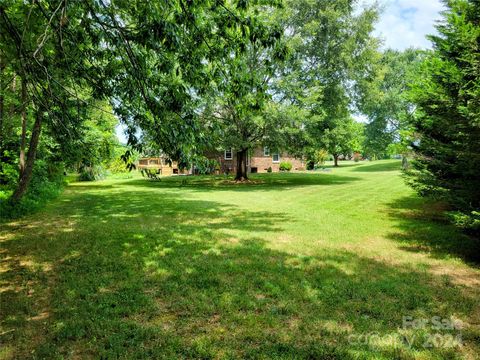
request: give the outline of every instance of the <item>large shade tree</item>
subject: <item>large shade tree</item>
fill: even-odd
[[[217,80],[211,84],[213,90],[210,97],[206,98],[206,105],[203,111],[203,118],[208,123],[213,124],[212,128],[218,140],[213,142],[226,149],[233,149],[236,153],[236,175],[235,179],[239,181],[247,179],[247,160],[248,152],[256,145],[269,142],[273,143],[280,130],[288,124],[274,114],[274,106],[271,101],[270,83],[275,74],[279,64],[285,60],[288,54],[288,50],[282,39],[282,32],[275,20],[274,14],[275,8],[263,4],[252,9],[252,14],[258,19],[262,19],[262,25],[253,29],[248,34],[248,41],[222,61]]]
[[[305,129],[311,142],[310,147],[321,148],[323,134],[341,134],[346,127],[341,123],[349,121],[351,112],[356,109],[356,84],[373,79],[376,68],[370,65],[377,56],[378,40],[371,35],[378,16],[377,6],[363,7],[359,1],[353,0],[328,1],[324,0],[293,0],[287,2],[288,11],[283,21],[290,43],[296,54],[286,67],[278,84],[284,91],[284,99],[289,102],[300,105],[308,110],[309,114],[305,120]]]
[[[415,105],[408,96],[411,85],[419,74],[419,69],[426,52],[415,49],[409,49],[402,51],[388,49],[382,53],[380,58],[371,64],[377,68],[376,76],[372,79],[357,82],[357,102],[362,113],[367,116],[365,150],[368,156],[380,158],[385,157],[391,144],[401,144],[404,137],[411,133],[410,123],[415,110]]]
[[[25,165],[12,198],[12,202],[18,202],[26,192],[31,178],[42,127],[75,130],[82,121],[82,114],[93,99],[105,98],[111,102],[116,114],[128,128],[130,146],[140,146],[136,136],[138,128],[153,130],[167,152],[178,152],[179,147],[186,151],[193,145],[199,132],[196,125],[196,99],[207,89],[210,81],[219,75],[216,65],[239,48],[260,25],[256,18],[248,15],[248,4],[243,1],[198,1],[177,0],[166,2],[88,0],[79,2],[59,0],[26,2],[18,0],[7,0],[0,4],[1,71],[7,68],[20,78],[25,90],[23,105],[27,107],[33,120],[30,128]],[[5,111],[0,110],[0,119],[4,119]]]
[[[214,149],[231,149],[236,152],[237,166],[236,180],[247,180],[247,157],[250,149],[273,135],[272,118],[264,115],[271,98],[269,83],[275,72],[278,65],[287,55],[287,49],[282,40],[282,32],[272,15],[279,10],[276,1],[262,1],[251,5],[245,12],[245,26],[227,31],[227,38],[202,38],[203,43],[214,53],[227,55],[221,58],[205,58],[201,63],[206,67],[201,87],[190,89],[191,96],[189,100],[195,131],[188,134],[191,138],[182,145],[177,136],[166,136],[155,127],[148,127],[143,133],[142,139],[148,143],[150,148],[155,148],[164,155],[185,164],[193,165],[197,160],[201,160],[206,153]]]

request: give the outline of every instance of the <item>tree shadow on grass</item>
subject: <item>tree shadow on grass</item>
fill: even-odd
[[[398,231],[389,234],[389,237],[400,242],[403,250],[414,252],[425,252],[436,258],[443,259],[451,257],[457,257],[469,262],[478,267],[480,264],[480,241],[462,233],[448,222],[443,213],[443,209],[440,204],[432,202],[414,195],[410,196],[404,197],[389,205],[391,209],[390,216],[396,220]]]
[[[318,173],[312,174],[304,174],[288,173],[286,174],[267,174],[251,175],[251,183],[235,183],[232,177],[220,176],[192,176],[166,177],[159,181],[152,181],[144,179],[134,179],[123,182],[117,183],[116,186],[129,186],[153,188],[183,188],[191,190],[208,191],[225,191],[248,192],[259,190],[260,191],[275,191],[279,188],[284,189],[282,190],[305,186],[323,186],[340,185],[350,183],[361,179],[357,177],[347,176],[341,176],[330,174],[322,174]]]
[[[331,165],[330,163],[322,165],[321,168],[330,169],[338,169],[355,167],[360,166],[363,164],[361,163],[344,163],[341,161],[339,161],[339,166],[335,167],[333,163]]]
[[[359,166],[353,169],[352,168],[352,172],[381,172],[398,171],[402,170],[401,163],[402,162],[397,161],[395,162],[385,162],[373,163],[366,165]]]
[[[402,316],[456,316],[469,320],[478,298],[462,292],[454,286],[447,286],[435,276],[406,265],[393,266],[346,251],[325,251],[315,256],[304,256],[271,249],[261,238],[264,232],[282,233],[282,223],[293,221],[280,212],[247,211],[212,201],[191,200],[167,194],[144,199],[145,192],[95,194],[68,193],[49,215],[6,225],[0,233],[2,244],[2,328],[1,339],[9,356],[20,358],[202,358],[353,359],[358,357],[411,358],[415,350],[423,350],[421,339],[409,347],[401,342],[396,350],[387,343],[366,344],[357,337],[373,332],[389,335],[402,325]],[[432,355],[452,357],[456,349],[429,349]]]

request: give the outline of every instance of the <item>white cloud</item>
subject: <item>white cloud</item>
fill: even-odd
[[[431,44],[425,35],[434,34],[436,31],[434,27],[436,21],[441,19],[440,12],[445,9],[440,0],[379,0],[380,4],[385,9],[381,15],[380,21],[377,25],[376,34],[384,40],[384,47],[402,50],[409,47],[430,48]],[[366,3],[370,3],[375,2],[372,0],[367,0]]]

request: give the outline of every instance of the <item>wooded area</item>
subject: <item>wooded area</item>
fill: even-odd
[[[480,216],[480,0],[447,0],[429,40],[432,48],[388,49],[376,29],[386,7],[373,1],[351,0],[0,0],[0,359],[112,358],[231,359],[475,359],[479,357]],[[418,10],[414,2],[400,0],[391,3],[402,4],[401,20]]]

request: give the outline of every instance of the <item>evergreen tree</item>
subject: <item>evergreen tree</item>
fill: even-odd
[[[423,74],[419,77],[412,91],[412,96],[417,106],[416,114],[413,125],[418,138],[413,144],[416,155],[411,174],[411,183],[420,194],[434,196],[448,201],[451,206],[458,211],[456,219],[461,221],[462,225],[479,229],[480,221],[480,82],[480,2],[476,0],[453,0],[447,2],[448,9],[444,14],[444,21],[437,26],[439,35],[430,37],[434,46],[434,52],[426,60],[423,67]]]

